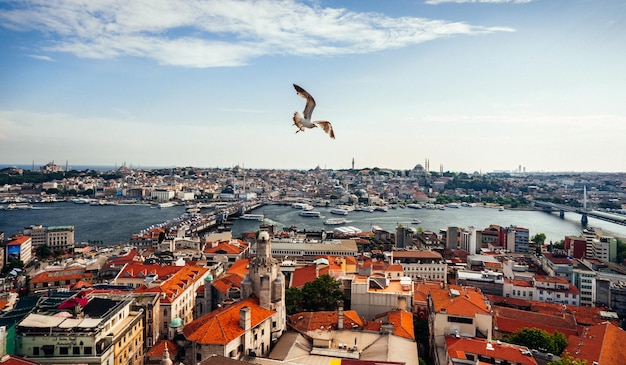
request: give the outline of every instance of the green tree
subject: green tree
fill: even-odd
[[[508,342],[528,347],[534,349],[555,354],[560,354],[567,345],[567,341],[564,335],[556,330],[551,336],[547,331],[535,328],[522,328],[522,329],[508,336],[505,340]]]
[[[344,299],[342,290],[341,290],[339,282],[329,275],[322,275],[315,280],[305,284],[302,290],[303,302],[303,309],[310,311],[322,311],[337,310],[337,302]]]
[[[548,362],[547,365],[586,365],[588,361],[577,358],[573,358],[569,353],[570,352],[565,352],[561,357],[561,358],[557,360],[553,360]]]
[[[535,234],[531,239],[536,245],[540,246],[544,244],[546,239],[546,235],[543,233],[537,233],[539,234]]]
[[[339,283],[332,277],[328,275],[322,275],[313,281],[306,283],[302,289],[294,288],[287,289],[285,295],[287,314],[294,314],[303,311],[322,311],[337,310],[337,301],[345,299]]]
[[[302,311],[301,302],[302,304],[302,291],[297,288],[287,288],[285,292],[286,311],[288,315],[291,315]]]
[[[50,247],[44,244],[45,245],[38,246],[36,249],[36,256],[41,259],[43,259],[47,258],[51,255],[52,251],[51,251]]]

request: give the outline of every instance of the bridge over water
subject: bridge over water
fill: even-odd
[[[581,223],[585,226],[588,222],[588,218],[590,217],[609,222],[622,225],[626,225],[626,216],[622,216],[603,212],[576,207],[567,206],[548,202],[538,201],[534,201],[533,206],[538,210],[542,210],[548,212],[559,212],[560,217],[563,218],[565,212],[573,212],[581,215]]]

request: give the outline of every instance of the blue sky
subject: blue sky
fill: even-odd
[[[349,168],[354,157],[356,168],[371,167],[408,169],[428,159],[432,170],[484,172],[524,168],[528,171],[626,171],[626,2],[619,0],[409,0],[282,1],[107,0],[0,0],[0,164],[44,164],[53,160],[64,165],[105,165],[226,167],[238,165],[248,168]],[[318,102],[312,117],[332,122],[337,137],[333,141],[319,129],[296,133],[290,117],[305,104],[295,93],[292,82],[304,87]]]

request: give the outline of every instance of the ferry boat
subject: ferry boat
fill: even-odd
[[[375,208],[372,206],[366,206],[362,208],[362,211],[367,212],[369,212],[370,213],[375,211]]]
[[[241,219],[250,220],[264,221],[265,217],[264,214],[244,214],[240,216]]]
[[[421,204],[418,204],[412,203],[407,205],[408,208],[417,209],[422,209],[422,208]]]
[[[325,226],[326,225],[341,225],[347,223],[347,220],[344,218],[329,218],[324,221]]]
[[[304,210],[300,212],[299,215],[305,217],[310,217],[319,218],[321,217],[321,213],[318,211],[317,211]]]
[[[444,206],[451,208],[458,208],[461,206],[457,203],[448,203]]]
[[[348,215],[349,211],[347,209],[339,208],[332,208],[330,211],[330,213],[338,215]]]
[[[164,203],[159,203],[158,206],[160,208],[167,208],[172,207],[176,205],[174,202],[162,202]]]
[[[292,208],[302,210],[309,211],[313,209],[314,208],[311,204],[305,203],[295,203],[291,204],[291,206]]]
[[[377,206],[373,209],[376,211],[388,212],[388,207],[386,206]]]

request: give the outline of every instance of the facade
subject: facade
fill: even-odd
[[[43,271],[36,274],[30,279],[29,288],[31,293],[39,293],[62,288],[67,288],[81,281],[83,281],[91,284],[95,283],[95,279],[92,274],[86,271],[85,267],[72,267],[59,270]]]
[[[506,247],[507,251],[511,252],[520,253],[529,253],[529,244],[530,240],[529,233],[529,229],[515,226],[511,226],[506,229]]]
[[[65,252],[73,250],[75,246],[74,233],[74,226],[50,226],[46,228],[46,245],[53,251],[61,250]]]
[[[421,279],[447,281],[447,266],[441,255],[435,251],[426,250],[422,251],[391,251],[391,262],[395,264],[400,264],[403,270],[404,276],[412,278],[414,280]]]
[[[6,253],[7,261],[10,261],[14,259],[20,260],[26,266],[32,259],[32,238],[28,236],[17,236],[17,237],[8,242],[6,248]]]
[[[157,278],[146,283],[135,290],[134,293],[138,294],[145,293],[157,293],[160,297],[160,311],[159,315],[161,320],[159,332],[167,339],[172,339],[177,334],[177,330],[183,325],[192,321],[195,307],[196,293],[199,287],[204,285],[204,279],[209,273],[209,269],[190,265],[185,265],[177,271],[166,277],[161,278]]]
[[[430,337],[430,347],[436,364],[445,364],[446,354],[446,336],[481,338],[491,341],[493,328],[492,321],[491,309],[484,296],[476,289],[453,285],[448,288],[431,288],[428,298],[428,321]]]
[[[471,226],[466,229],[460,232],[460,248],[468,252],[472,255],[479,253],[477,244],[478,240],[478,233],[476,229],[472,226]]]
[[[69,298],[75,303],[69,303],[67,311],[42,311],[30,314],[16,324],[16,355],[27,357],[42,364],[60,364],[117,365],[121,364],[138,365],[143,364],[143,313],[130,310],[132,299],[115,300],[93,297],[91,298]]]
[[[300,259],[304,259],[309,258],[314,259],[319,256],[358,256],[358,249],[354,240],[347,239],[341,240],[334,239],[326,241],[323,243],[301,243],[295,244],[291,242],[272,242],[271,255],[275,257],[284,257]],[[252,255],[256,255],[256,247],[252,247],[251,250]]]

